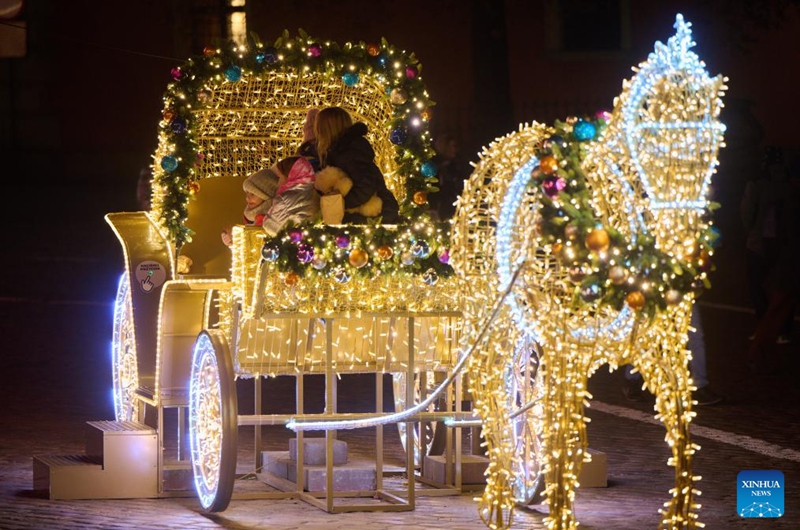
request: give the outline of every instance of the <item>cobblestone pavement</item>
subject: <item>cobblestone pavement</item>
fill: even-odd
[[[16,243],[5,256],[4,277],[0,283],[0,330],[5,341],[0,356],[0,395],[3,405],[0,426],[0,529],[108,529],[141,528],[307,529],[482,528],[473,495],[418,497],[414,512],[328,514],[298,500],[233,500],[228,510],[215,515],[203,514],[194,498],[70,501],[50,501],[32,489],[32,456],[39,454],[77,454],[83,452],[84,421],[113,418],[109,350],[114,276],[121,266],[120,250],[94,210],[66,217],[61,229],[68,234],[94,227],[80,237],[44,238]],[[728,398],[723,405],[699,408],[693,427],[695,439],[702,447],[695,460],[695,472],[703,477],[700,517],[708,529],[800,529],[800,383],[800,337],[796,330],[794,343],[778,349],[778,369],[773,375],[755,377],[745,371],[743,357],[753,322],[752,314],[714,305],[713,290],[702,309],[705,320],[711,383]],[[673,481],[663,429],[653,422],[652,403],[630,403],[621,396],[619,375],[602,369],[590,380],[595,406],[590,410],[589,445],[608,455],[608,487],[578,490],[577,517],[585,529],[657,529],[658,509],[667,498]],[[772,520],[743,519],[736,516],[736,475],[746,469],[774,469],[784,472],[786,516]],[[358,377],[341,387],[340,396],[347,404],[369,400],[370,386]],[[516,511],[515,528],[543,528],[542,507]],[[252,461],[249,431],[242,427],[239,470],[244,472]],[[341,434],[356,454],[370,445],[369,436],[358,431]],[[265,440],[269,449],[284,449],[288,433],[271,427]],[[266,402],[275,402],[287,394],[281,382],[265,386]],[[388,443],[389,464],[400,461],[399,443]],[[242,480],[235,489],[243,492],[255,486]]]

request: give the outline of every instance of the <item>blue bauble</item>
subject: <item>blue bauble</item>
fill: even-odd
[[[433,286],[437,283],[439,279],[438,275],[433,268],[429,269],[423,274],[422,279],[423,283],[429,286]]]
[[[717,248],[721,245],[722,241],[722,235],[719,229],[712,225],[709,229],[711,238],[710,243],[712,248]]]
[[[263,50],[264,60],[267,64],[275,64],[278,60],[278,54],[277,50],[273,47],[268,47]]]
[[[347,283],[350,279],[350,275],[348,271],[343,267],[339,266],[333,272],[333,276],[336,282],[342,284]]]
[[[566,145],[563,137],[557,134],[552,135],[543,142],[543,148],[551,151],[553,146],[557,146],[562,148]]]
[[[416,258],[425,259],[430,255],[430,248],[427,242],[423,240],[419,240],[411,247],[411,251],[412,255]]]
[[[583,300],[587,302],[592,302],[598,299],[602,294],[600,286],[596,284],[590,284],[583,287],[580,292],[580,295]]]
[[[168,155],[163,157],[161,161],[161,165],[162,169],[168,172],[174,171],[178,166],[178,161],[176,157],[172,155]]]
[[[240,67],[236,65],[231,65],[226,68],[225,72],[225,76],[227,80],[231,82],[235,82],[241,79],[242,75],[242,71]]]
[[[277,260],[280,254],[280,250],[277,246],[270,244],[265,244],[262,248],[261,254],[263,259],[269,262],[273,262]]]
[[[258,64],[260,64],[264,63],[266,57],[265,53],[261,52],[260,52],[255,55],[255,59]]]
[[[172,131],[177,134],[181,134],[185,132],[187,127],[187,121],[182,117],[178,116],[173,119],[170,125]]]
[[[595,137],[596,133],[596,129],[595,125],[587,121],[583,120],[579,120],[573,127],[573,133],[576,139],[580,141],[584,141],[591,140]]]
[[[421,167],[421,171],[422,175],[428,178],[434,177],[438,173],[438,169],[435,163],[430,161],[424,163]]]
[[[359,80],[359,74],[352,72],[348,72],[343,75],[342,79],[345,85],[352,87],[358,84]]]
[[[393,144],[398,145],[403,144],[406,140],[408,135],[406,131],[399,127],[391,131],[390,136],[390,140]]]

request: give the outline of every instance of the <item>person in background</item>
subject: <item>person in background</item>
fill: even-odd
[[[429,198],[433,212],[441,220],[451,219],[455,213],[455,202],[462,192],[464,181],[470,173],[468,165],[461,158],[458,147],[458,142],[454,135],[445,133],[436,138],[434,142],[435,155],[432,159],[437,168],[438,192],[431,194]]]
[[[769,292],[766,283],[772,274],[777,263],[780,244],[779,234],[781,218],[779,207],[786,191],[788,180],[788,170],[784,163],[783,152],[779,147],[767,146],[764,150],[761,171],[756,178],[748,182],[740,203],[740,213],[743,225],[746,231],[746,268],[751,298],[755,312],[757,324],[764,318],[769,304]],[[779,345],[790,342],[793,315],[791,314],[782,325],[776,340]],[[755,338],[755,333],[749,337],[751,341]]]
[[[152,192],[151,188],[153,175],[151,166],[147,166],[142,168],[141,168],[137,182],[137,189],[136,193],[138,206],[141,211],[149,211],[152,209],[151,200],[151,196]]]
[[[353,184],[344,197],[344,206],[346,213],[342,222],[364,224],[368,218],[356,211],[376,195],[381,202],[380,218],[383,224],[392,224],[399,221],[399,206],[397,200],[387,186],[383,174],[375,162],[375,152],[366,137],[368,127],[362,122],[354,123],[349,113],[340,107],[329,107],[319,111],[316,117],[314,131],[317,151],[323,172],[327,167],[335,167],[344,172]]]
[[[794,171],[788,177],[778,193],[779,199],[776,205],[776,261],[766,282],[769,295],[769,302],[764,315],[758,323],[748,354],[748,362],[753,371],[762,373],[771,371],[773,367],[775,346],[780,333],[787,320],[792,321],[800,292],[800,171]]]

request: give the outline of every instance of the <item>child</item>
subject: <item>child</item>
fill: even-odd
[[[265,168],[249,176],[243,183],[243,188],[245,195],[246,206],[243,215],[243,224],[261,226],[267,213],[272,205],[273,199],[277,192],[279,182],[279,178],[272,168]],[[223,242],[226,246],[231,246],[232,242],[230,229],[226,229],[222,231],[221,237]]]
[[[274,199],[264,218],[262,225],[268,235],[274,236],[290,222],[297,224],[312,220],[318,215],[320,199],[314,187],[315,173],[311,164],[305,157],[288,157],[275,164],[272,169],[279,179],[279,185]]]
[[[364,123],[358,122],[354,124],[348,112],[340,107],[329,107],[320,111],[317,115],[314,129],[317,151],[323,171],[328,167],[335,167],[343,171],[352,180],[353,186],[344,197],[344,207],[346,212],[342,221],[352,223],[366,223],[367,216],[357,210],[375,196],[382,202],[380,211],[381,223],[390,224],[399,222],[399,207],[396,199],[386,185],[383,175],[374,160],[375,154],[369,142],[365,137],[368,129]]]

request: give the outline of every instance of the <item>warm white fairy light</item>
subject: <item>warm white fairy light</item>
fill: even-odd
[[[690,355],[684,348],[693,299],[689,293],[648,320],[626,304],[620,312],[603,305],[573,304],[576,278],[597,269],[590,264],[562,263],[554,254],[576,259],[579,242],[560,239],[544,244],[537,229],[538,185],[524,191],[521,184],[535,166],[530,157],[553,132],[535,123],[494,142],[484,152],[458,203],[453,235],[454,267],[466,283],[465,326],[480,318],[487,296],[505,283],[512,260],[528,259],[530,267],[510,297],[512,308],[498,316],[494,338],[470,366],[470,380],[490,459],[486,489],[478,507],[482,518],[492,529],[510,526],[514,503],[508,492],[512,488],[514,438],[508,431],[507,387],[500,367],[510,365],[512,348],[508,348],[508,330],[531,329],[543,347],[544,376],[540,454],[547,479],[548,528],[572,529],[577,526],[573,506],[581,464],[587,459],[584,406],[591,397],[585,387],[588,377],[605,362],[613,368],[630,363],[642,374],[648,389],[657,397],[656,410],[667,431],[666,440],[673,453],[668,463],[676,468],[676,484],[664,509],[660,529],[699,528],[692,460],[698,447],[689,439],[692,382],[686,366]],[[626,83],[600,139],[590,144],[583,167],[597,217],[626,236],[629,250],[642,252],[641,234],[655,235],[656,247],[683,260],[686,241],[694,242],[707,227],[700,217],[705,211],[709,177],[713,174],[724,128],[718,121],[724,78],[710,78],[692,52],[689,25],[678,15],[675,36],[665,45],[660,44],[632,81]],[[665,278],[638,280],[637,272],[655,270],[655,263],[630,264],[621,259],[617,248],[595,254],[618,268],[608,281],[626,282],[644,292],[663,289]],[[558,197],[553,199],[554,207],[561,207]]]

